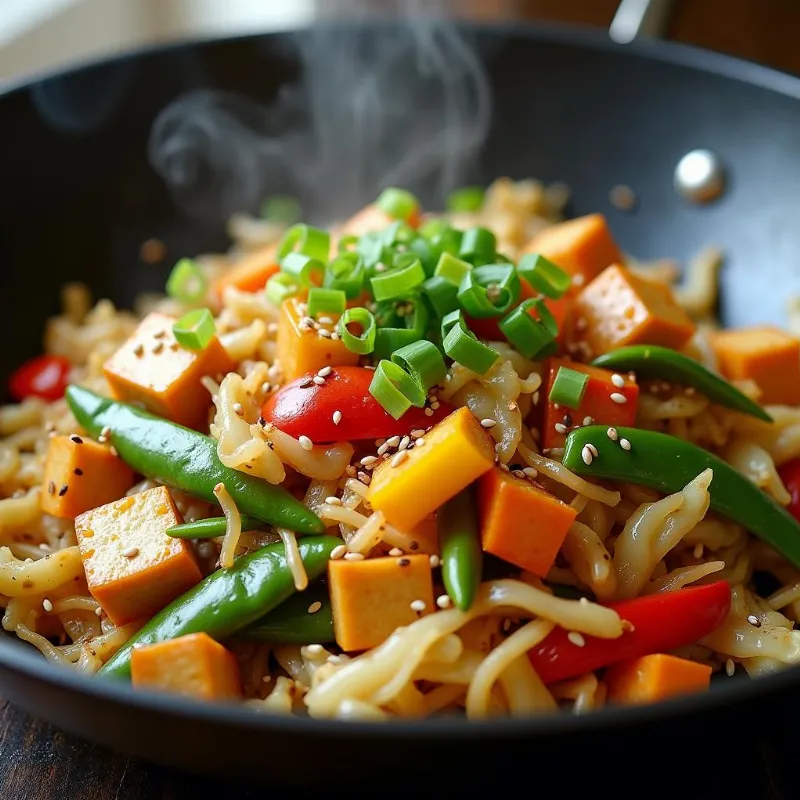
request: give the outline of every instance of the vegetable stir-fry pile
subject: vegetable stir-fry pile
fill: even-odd
[[[469,186],[450,197],[447,214],[426,214],[413,194],[392,187],[346,224],[326,230],[297,222],[297,203],[282,197],[269,206],[289,224],[282,238],[222,265],[182,258],[166,280],[167,296],[136,320],[106,310],[121,329],[80,352],[51,352],[24,365],[11,380],[15,419],[30,414],[50,433],[33,467],[18,456],[15,469],[33,471],[36,487],[9,483],[17,521],[31,491],[31,517],[7,528],[17,533],[0,564],[0,592],[7,598],[4,624],[54,659],[145,689],[177,692],[205,700],[245,700],[256,708],[339,718],[382,719],[464,709],[469,717],[656,702],[708,688],[713,673],[764,673],[796,659],[794,623],[800,616],[800,386],[800,340],[771,327],[724,332],[684,311],[670,285],[624,256],[601,214],[560,222],[535,216],[533,237],[514,244],[491,229],[490,194]],[[19,549],[28,540],[42,544],[35,563]],[[96,322],[76,321],[84,342]]]

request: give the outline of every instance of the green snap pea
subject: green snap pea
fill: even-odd
[[[226,533],[226,517],[213,517],[177,525],[166,530],[167,535],[177,538],[188,539],[203,539],[220,537]],[[266,527],[264,523],[252,517],[245,515],[241,515],[241,531],[260,530]]]
[[[678,384],[695,388],[701,392],[713,402],[772,423],[772,417],[762,408],[725,380],[707,369],[696,361],[671,349],[654,345],[635,345],[621,348],[604,354],[591,361],[593,366],[620,371],[634,371],[638,377],[667,380]]]
[[[616,427],[617,441],[608,438],[606,426],[587,426],[573,431],[567,436],[563,460],[564,466],[582,476],[631,482],[668,494],[678,492],[707,468],[712,468],[714,475],[709,489],[711,509],[744,527],[776,549],[796,566],[800,567],[800,525],[787,511],[749,480],[723,461],[702,448],[665,434],[627,427]],[[584,446],[592,444],[598,455],[584,459]]]
[[[158,643],[189,634],[203,632],[215,639],[225,639],[255,622],[290,598],[295,592],[294,580],[286,560],[283,543],[276,543],[237,559],[231,568],[217,570],[154,616],[101,668],[100,674],[122,679],[130,677],[131,657],[134,647]],[[310,581],[325,573],[332,550],[342,542],[339,538],[328,536],[311,536],[298,539],[298,548]]]
[[[469,609],[477,593],[481,580],[483,555],[480,542],[476,509],[474,499],[469,489],[459,493],[441,507],[437,515],[441,562],[442,579],[446,590],[458,609],[465,610]]]
[[[150,414],[133,406],[102,397],[82,387],[71,385],[66,389],[66,400],[78,422],[91,436],[98,437],[105,428],[109,433],[108,438],[122,459],[135,470],[149,478],[215,504],[214,487],[220,483],[224,485],[240,511],[268,523],[304,534],[321,534],[326,529],[321,519],[282,488],[223,465],[217,456],[216,443],[212,438]]]
[[[334,641],[333,620],[328,588],[325,583],[317,583],[309,586],[307,590],[294,595],[259,620],[238,633],[236,637],[254,641],[290,644],[303,644],[326,643]]]

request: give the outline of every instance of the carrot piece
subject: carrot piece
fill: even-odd
[[[143,404],[147,409],[176,423],[195,428],[206,427],[211,399],[201,382],[202,376],[224,374],[234,369],[235,365],[215,336],[202,351],[192,351],[178,345],[173,334],[174,318],[158,313],[151,313],[140,324],[130,339],[118,349],[104,365],[104,373],[115,397],[124,401]]]
[[[46,513],[60,518],[71,519],[91,509],[120,498],[134,483],[134,471],[108,448],[90,439],[77,436],[56,436],[49,440],[45,463],[41,499],[42,510]]]
[[[494,448],[492,439],[465,406],[453,412],[425,434],[425,447],[415,447],[397,466],[392,466],[393,460],[385,461],[374,471],[369,492],[369,500],[374,510],[383,512],[388,522],[404,532],[410,532],[428,515],[491,468],[494,463]]]
[[[478,502],[481,525],[482,550],[544,578],[551,568],[577,513],[574,509],[531,482],[516,477],[498,468],[494,468],[483,476],[478,483]]]
[[[160,486],[99,507],[78,516],[75,521],[77,541],[84,564],[89,591],[116,625],[122,625],[151,616],[200,581],[202,576],[187,542],[167,535],[165,530],[183,521],[167,489]]]
[[[686,313],[676,302],[670,288],[665,284],[636,276],[620,265],[616,264],[606,269],[576,296],[573,312],[575,320],[583,320],[584,337],[595,356],[626,345],[637,344],[655,344],[680,350],[694,333],[695,327]]]
[[[204,633],[195,633],[182,636],[175,639],[135,648],[131,657],[131,674],[133,686],[138,689],[144,688],[171,692],[206,700],[233,700],[241,698],[242,694],[238,662],[232,653]]]
[[[678,696],[708,690],[712,671],[710,666],[666,654],[653,654],[620,662],[610,666],[605,674],[604,680],[608,689],[608,698],[610,702],[629,705],[654,703]]]
[[[759,387],[762,393],[760,399],[761,404],[776,404],[795,405],[800,404],[800,339],[772,326],[761,326],[727,330],[714,333],[711,337],[711,345],[717,357],[720,370],[727,378],[734,380],[752,379]]]
[[[246,255],[215,280],[213,286],[213,298],[218,304],[222,303],[224,292],[229,286],[244,292],[255,292],[264,288],[268,279],[278,272],[280,268],[276,258],[277,244],[271,244]]]
[[[613,238],[605,217],[600,214],[593,214],[549,226],[536,234],[524,248],[523,252],[539,253],[552,261],[573,276],[574,287],[578,287],[592,280],[609,265],[623,262],[623,255]]]
[[[420,554],[398,557],[385,557],[360,561],[330,560],[328,574],[336,643],[345,651],[359,651],[377,646],[390,636],[396,628],[407,625],[434,610],[432,576],[429,556]]]
[[[584,419],[590,416],[594,422],[588,424],[600,424],[612,426],[634,426],[637,409],[639,388],[637,384],[629,380],[627,375],[620,375],[624,382],[623,386],[619,387],[612,382],[613,371],[586,365],[563,358],[551,358],[546,367],[547,382],[545,387],[546,395],[546,403],[542,421],[542,448],[564,447],[566,434],[555,428],[556,423],[562,425],[569,431],[572,427],[584,425]],[[554,403],[549,400],[549,394],[558,372],[563,367],[588,375],[589,379],[581,402],[576,410],[562,406],[556,408]],[[612,394],[624,397],[625,403],[619,403],[612,400]]]

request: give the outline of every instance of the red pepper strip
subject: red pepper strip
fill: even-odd
[[[782,465],[778,470],[779,475],[791,497],[790,504],[785,508],[794,518],[800,521],[800,459],[795,459]]]
[[[726,617],[731,605],[730,586],[726,580],[666,593],[660,593],[608,604],[633,626],[633,630],[624,631],[618,639],[605,639],[584,635],[584,646],[578,646],[568,639],[569,632],[558,626],[538,646],[529,652],[531,663],[546,684],[580,676],[619,661],[651,654],[668,652],[676,648],[694,643],[716,629]]]
[[[425,409],[412,407],[397,420],[391,417],[370,393],[369,388],[374,372],[365,368],[353,366],[336,366],[321,385],[314,383],[311,374],[293,381],[268,398],[261,411],[262,418],[293,437],[307,436],[315,443],[364,440],[408,434],[415,429],[425,430],[440,421],[452,411],[452,407],[442,401],[431,416],[425,415]],[[333,418],[336,411],[342,413],[338,425]]]
[[[34,396],[50,401],[58,400],[64,396],[71,365],[68,359],[60,356],[42,355],[26,362],[14,372],[10,379],[9,388],[12,397],[18,401]]]

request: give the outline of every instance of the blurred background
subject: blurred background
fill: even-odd
[[[318,17],[354,13],[390,13],[413,6],[424,11],[438,6],[453,14],[476,18],[503,20],[528,19],[570,23],[609,28],[620,5],[618,0],[409,0],[0,0],[0,83],[74,62],[166,41],[284,29],[306,23]],[[800,74],[800,48],[796,48],[796,33],[800,28],[800,1],[788,0],[655,0],[656,5],[667,10],[665,33],[670,38],[760,62]],[[633,15],[646,0],[622,0]],[[624,21],[618,20],[617,34],[626,37]]]

